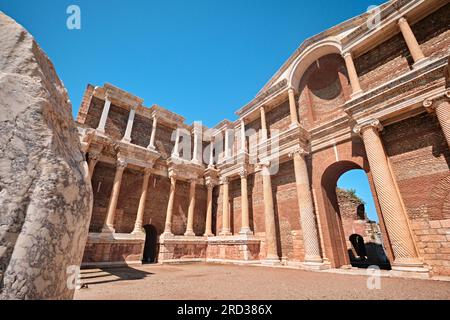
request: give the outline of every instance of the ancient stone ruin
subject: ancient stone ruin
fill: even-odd
[[[77,267],[80,265],[87,237],[93,199],[87,165],[83,156],[77,130],[71,115],[71,106],[66,90],[57,75],[53,65],[28,32],[14,21],[0,12],[0,298],[5,299],[71,299],[74,293]]]

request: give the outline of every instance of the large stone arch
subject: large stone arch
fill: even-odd
[[[361,169],[365,171],[370,185],[378,216],[380,221],[380,225],[384,240],[388,258],[392,260],[392,252],[389,243],[388,235],[386,231],[377,196],[373,183],[371,172],[367,159],[363,143],[358,137],[353,136],[350,140],[337,144],[313,153],[311,161],[312,175],[312,187],[316,205],[317,216],[321,229],[322,242],[324,251],[324,255],[330,262],[333,267],[338,267],[351,264],[347,253],[346,240],[344,234],[336,192],[336,188],[338,180],[344,173],[354,169]]]

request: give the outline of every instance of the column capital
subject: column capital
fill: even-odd
[[[437,106],[434,102],[438,100],[446,99],[450,99],[450,89],[446,90],[442,93],[428,98],[423,101],[423,105],[427,112],[431,113],[435,112],[435,110]]]
[[[294,150],[289,153],[289,157],[292,158],[293,158],[295,154],[299,154],[300,156],[304,158],[307,157],[310,153],[310,152],[303,148],[299,148],[295,150]]]
[[[289,85],[287,91],[289,92],[293,92],[294,94],[298,93],[298,90],[294,87],[291,85]]]
[[[207,183],[206,181],[206,186],[208,190],[212,190],[215,186],[215,184],[213,182],[209,181]]]
[[[95,161],[98,161],[100,157],[101,153],[101,151],[92,151],[90,152],[89,153],[89,159],[91,159]]]
[[[353,56],[351,52],[352,51],[345,51],[347,52],[343,52],[341,55],[344,59],[348,57],[351,57],[353,60]]]
[[[220,179],[220,184],[229,184],[229,177],[227,176],[221,176]]]
[[[404,17],[402,17],[398,19],[397,23],[400,25],[401,24],[408,23],[407,19]]]
[[[371,119],[355,126],[353,130],[355,133],[360,135],[367,129],[372,128],[372,129],[377,131],[380,132],[383,130],[383,127],[381,123],[378,119]]]
[[[144,175],[149,176],[152,174],[152,168],[148,167],[146,169],[145,167],[143,171]]]
[[[116,162],[116,165],[118,169],[123,170],[127,167],[128,163],[128,161],[126,159],[122,158],[118,158]]]
[[[244,167],[239,170],[239,175],[242,179],[243,178],[247,177],[249,173],[248,172],[247,168],[244,168]]]

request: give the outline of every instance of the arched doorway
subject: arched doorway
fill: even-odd
[[[338,201],[340,218],[343,224],[344,234],[346,241],[350,262],[353,267],[366,268],[370,266],[376,265],[383,269],[390,269],[390,264],[385,251],[382,234],[376,207],[367,175],[363,169],[354,169],[345,172],[339,177],[336,190]]]
[[[369,172],[353,161],[338,161],[327,167],[322,176],[321,184],[325,202],[326,217],[328,222],[331,244],[331,249],[333,253],[334,264],[336,267],[349,266],[365,268],[375,264],[384,269],[390,269],[389,261],[385,246],[388,241],[387,234],[378,207],[376,194],[370,183],[370,176]],[[357,189],[362,189],[366,194],[363,201],[357,194]],[[340,184],[341,178],[350,177],[351,184]]]
[[[157,261],[158,245],[157,241],[158,237],[157,236],[157,232],[156,228],[152,225],[146,225],[142,228],[144,228],[146,236],[145,241],[145,243],[143,255],[143,263],[156,263]]]

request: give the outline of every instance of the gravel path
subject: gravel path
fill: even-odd
[[[311,272],[299,270],[245,266],[199,264],[185,265],[148,265],[136,268],[98,269],[82,270],[83,283],[87,283],[88,287],[77,291],[74,299],[81,300],[104,299],[141,299],[156,300],[160,299],[179,300],[219,299],[232,300],[241,300],[245,299],[262,300],[280,299],[284,300],[301,299],[348,299],[357,300],[380,299],[441,299],[450,300],[450,282],[412,279],[389,278],[381,277],[381,289],[371,290],[367,288],[367,276],[344,275],[340,274]]]

